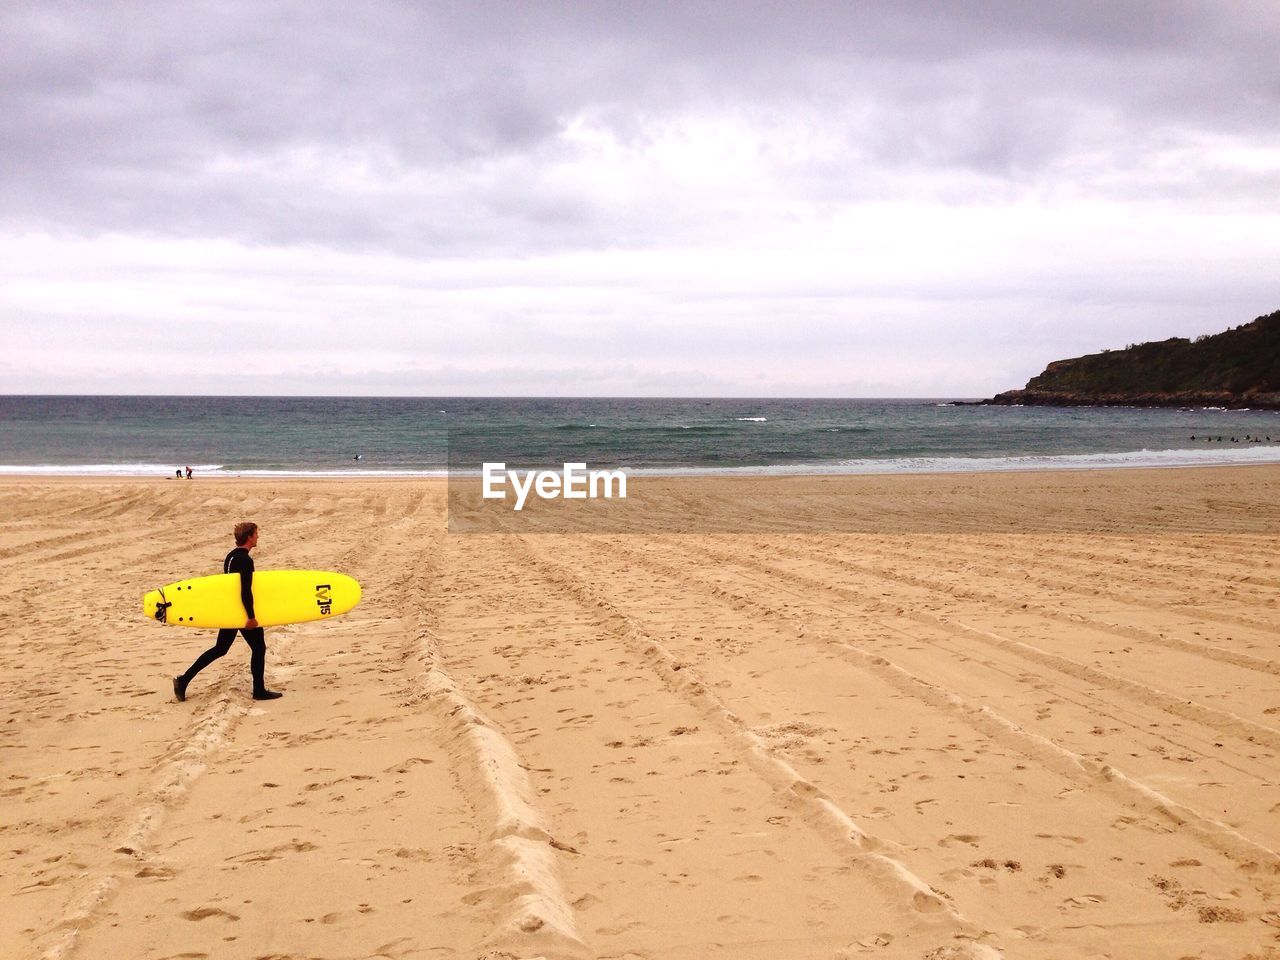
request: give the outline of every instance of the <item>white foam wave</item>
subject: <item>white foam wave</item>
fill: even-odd
[[[1108,453],[979,457],[946,456],[850,459],[831,462],[749,466],[622,467],[628,475],[796,475],[942,473],[1159,467],[1221,466],[1280,462],[1280,443],[1265,444],[1241,444],[1231,449],[1144,450]],[[443,467],[415,469],[226,469],[222,464],[191,465],[195,477],[336,478],[447,478],[451,472]],[[0,465],[0,476],[77,476],[158,477],[173,478],[176,467],[163,464],[121,463],[74,465]],[[480,475],[478,470],[453,470],[453,476]]]
[[[112,463],[108,464],[78,464],[0,465],[0,475],[42,475],[103,476],[162,476],[173,478],[176,470],[185,470],[188,464]],[[198,475],[220,472],[224,468],[219,464],[190,464],[193,474]]]
[[[978,457],[952,456],[851,459],[824,463],[732,467],[682,467],[629,469],[628,474],[677,476],[688,475],[791,475],[950,473],[1155,467],[1223,466],[1280,462],[1280,442],[1267,445],[1246,446],[1230,450],[1145,450],[1109,453]]]
[[[431,469],[391,469],[381,470],[361,469],[357,470],[279,469],[249,469],[230,471],[220,471],[217,476],[254,477],[288,477],[359,478],[363,479],[376,478],[446,478],[450,473],[445,467]]]
[[[314,469],[230,469],[218,464],[191,465],[194,478],[211,477],[347,477],[357,478],[396,477],[445,477],[449,474],[445,468],[389,470],[359,469],[324,470]],[[52,476],[155,477],[174,478],[175,466],[140,463],[117,463],[113,464],[78,464],[0,465],[0,476]]]

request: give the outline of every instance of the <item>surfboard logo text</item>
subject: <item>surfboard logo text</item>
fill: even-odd
[[[316,601],[322,615],[328,615],[331,611],[331,584],[316,585]]]
[[[542,499],[567,499],[627,498],[627,476],[622,470],[588,470],[586,463],[565,463],[562,470],[507,470],[505,462],[484,462],[482,470],[484,499],[506,500],[507,494],[505,487],[509,484],[515,494],[513,510],[521,512],[531,491]]]

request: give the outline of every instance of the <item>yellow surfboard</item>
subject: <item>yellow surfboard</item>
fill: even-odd
[[[325,571],[271,570],[254,573],[251,584],[258,626],[265,627],[327,619],[346,613],[357,605],[361,597],[361,588],[356,580],[343,574]],[[240,595],[240,574],[232,573],[181,580],[145,594],[142,603],[144,615],[164,624],[206,629],[244,627],[247,617]]]

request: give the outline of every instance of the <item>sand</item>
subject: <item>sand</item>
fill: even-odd
[[[7,863],[0,881],[0,958],[744,958],[1259,958],[1280,956],[1280,467],[939,477],[669,480],[649,492],[676,531],[686,505],[714,517],[716,504],[805,488],[807,533],[448,534],[442,481],[15,479],[0,482],[0,830]],[[269,629],[268,681],[287,696],[255,704],[242,641],[175,702],[169,682],[210,642],[210,634],[143,621],[140,594],[179,577],[218,571],[234,520],[259,521],[258,568],[330,567],[362,579],[365,602],[340,621]],[[886,502],[904,519],[936,516],[930,505],[960,490],[969,523],[824,533],[825,520],[849,503]],[[1159,513],[1126,527],[1135,498]],[[1059,530],[1032,521],[1065,514]]]

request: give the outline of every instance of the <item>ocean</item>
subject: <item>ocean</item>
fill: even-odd
[[[482,460],[501,460],[512,466],[555,466],[572,461],[657,473],[884,473],[1214,464],[1280,461],[1280,412],[1201,409],[1083,408],[954,406],[949,399],[660,399],[50,396],[0,396],[0,474],[167,475],[190,465],[196,475],[444,475],[449,471],[474,472]]]

